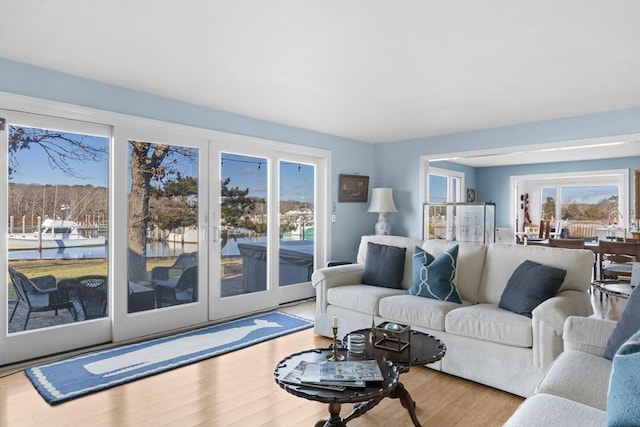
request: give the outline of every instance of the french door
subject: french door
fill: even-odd
[[[282,303],[313,297],[315,293],[310,283],[311,272],[326,258],[324,244],[316,236],[323,236],[325,229],[317,206],[326,206],[326,202],[318,195],[318,181],[324,187],[325,158],[312,156],[266,148],[260,149],[253,145],[232,144],[217,144],[211,153],[210,164],[219,166],[216,177],[212,177],[212,193],[217,195],[212,201],[212,250],[215,269],[210,297],[210,316],[212,320],[276,307]]]
[[[37,111],[40,115],[0,109],[0,163],[6,166],[0,174],[0,228],[6,237],[0,240],[0,266],[6,273],[6,286],[0,287],[0,365],[98,344],[131,339],[274,308],[283,303],[315,296],[310,280],[311,272],[326,262],[330,235],[327,225],[330,155],[328,151],[148,120],[15,96],[2,99],[28,111]],[[28,310],[28,296],[37,310]],[[37,286],[40,293],[28,294]]]
[[[207,207],[209,196],[207,162],[208,142],[197,132],[158,124],[154,126],[118,126],[114,132],[116,152],[115,168],[122,173],[114,174],[114,186],[120,190],[113,196],[119,225],[114,231],[114,263],[119,266],[113,274],[117,288],[114,309],[114,342],[207,322],[208,316],[207,300],[209,277],[207,226],[209,221]]]
[[[1,173],[0,214],[4,239],[0,239],[0,264],[6,279],[0,289],[2,305],[0,320],[0,365],[62,351],[110,341],[112,333],[109,312],[111,305],[109,287],[111,282],[109,242],[111,238],[112,211],[110,202],[109,159],[112,154],[112,130],[109,126],[12,111],[0,111],[2,122],[0,129],[0,164],[5,165]],[[91,286],[92,302],[81,305],[80,293]]]

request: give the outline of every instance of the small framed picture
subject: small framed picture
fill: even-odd
[[[339,194],[338,201],[341,202],[361,202],[359,203],[367,202],[368,198],[368,190],[369,178],[368,176],[352,175],[347,175],[341,174],[339,177]]]
[[[467,189],[467,202],[475,202],[475,190],[473,189]]]

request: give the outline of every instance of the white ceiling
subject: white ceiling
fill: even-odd
[[[348,1],[208,1],[0,0],[0,56],[5,58],[211,108],[372,143],[403,140],[640,106],[640,0],[522,1]]]

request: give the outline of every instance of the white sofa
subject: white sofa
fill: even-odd
[[[565,319],[571,315],[588,316],[593,313],[588,294],[594,260],[593,252],[583,250],[497,244],[488,245],[438,240],[423,241],[400,236],[365,236],[361,239],[356,263],[319,269],[312,274],[312,283],[316,290],[316,308],[315,333],[332,337],[332,317],[337,316],[339,320],[339,335],[386,321],[410,325],[413,329],[434,335],[447,345],[447,355],[439,362],[429,367],[525,397],[532,394],[549,365],[563,350],[562,332]],[[502,293],[513,272],[525,259],[567,270],[564,281],[557,295],[545,301],[533,310],[531,318],[498,308]],[[454,245],[459,244],[456,284],[463,305],[410,295],[406,291],[412,284],[412,258],[414,247],[419,246],[436,257]],[[402,290],[361,284],[369,242],[406,248]]]
[[[607,342],[617,322],[608,320],[580,317],[569,317],[565,323],[564,334],[564,351],[553,363],[537,388],[535,394],[524,401],[507,422],[505,427],[553,426],[574,427],[601,427],[607,425],[607,394],[612,366],[612,361],[603,357]]]

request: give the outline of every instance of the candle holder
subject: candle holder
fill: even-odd
[[[333,328],[332,326],[333,332],[333,333],[332,353],[326,356],[327,360],[332,361],[340,361],[344,360],[344,355],[338,354],[338,342],[337,338],[338,328],[339,327],[335,326]]]

